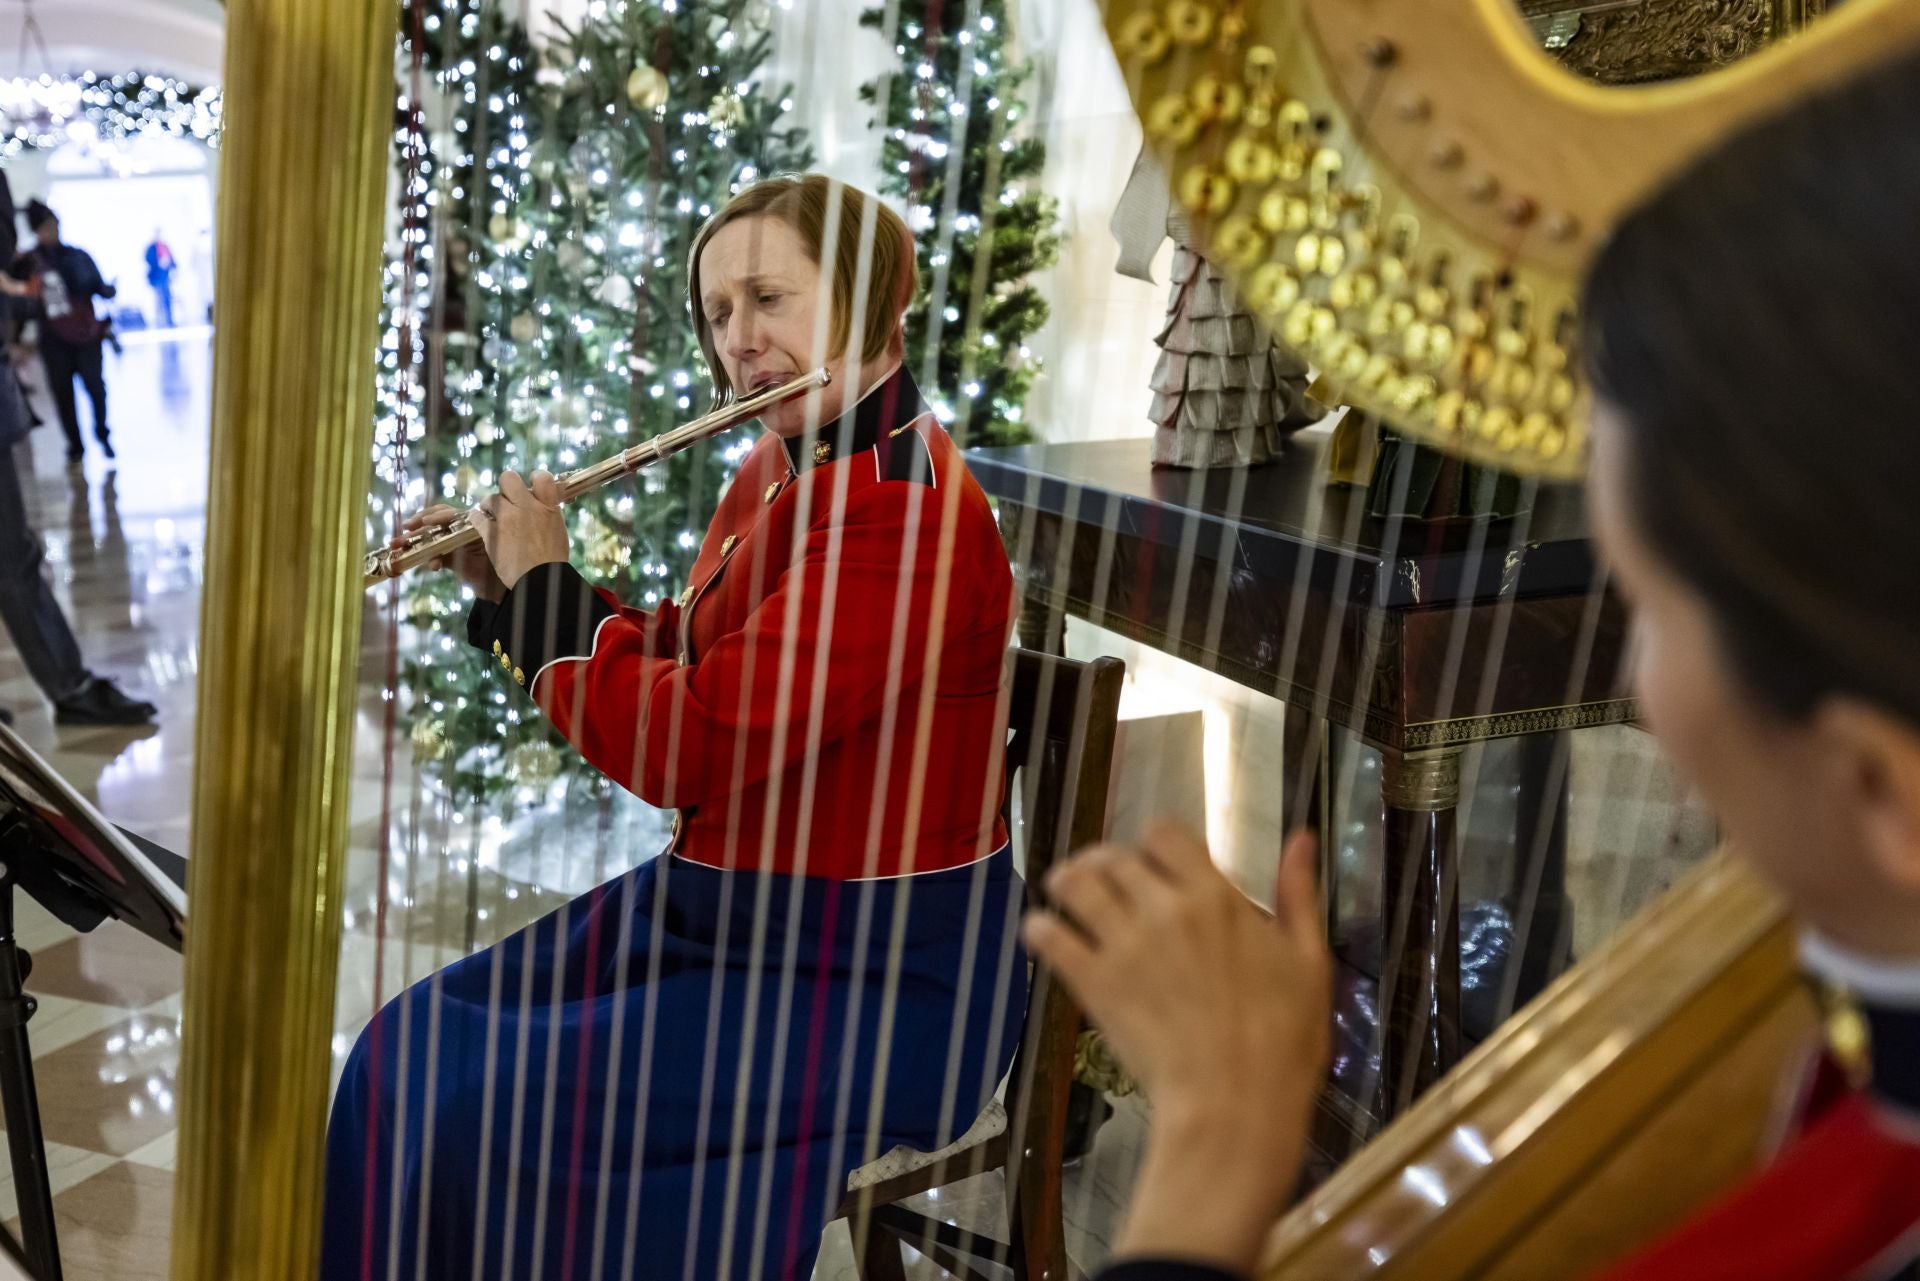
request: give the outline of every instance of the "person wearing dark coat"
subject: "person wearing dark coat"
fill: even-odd
[[[118,290],[105,280],[91,255],[61,240],[59,219],[52,209],[37,199],[29,202],[25,215],[38,243],[25,257],[31,269],[28,283],[38,301],[34,317],[39,323],[39,350],[67,443],[69,462],[79,462],[84,454],[74,382],[77,378],[86,390],[91,404],[94,435],[102,454],[111,461],[115,456],[108,423],[103,349],[110,336],[107,321],[96,313],[92,300],[114,298]]]

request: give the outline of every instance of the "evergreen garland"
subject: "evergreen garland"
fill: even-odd
[[[1005,0],[937,0],[901,20],[893,43],[900,70],[863,85],[860,97],[881,111],[875,126],[884,130],[881,193],[905,200],[920,247],[920,285],[907,325],[907,360],[939,415],[962,445],[1019,443],[1031,439],[1023,404],[1039,367],[1026,342],[1048,319],[1048,305],[1028,277],[1056,262],[1060,243],[1058,202],[1036,185],[1046,159],[1044,143],[1021,128],[1024,87],[1033,74],[1032,64],[1011,52]],[[884,32],[884,11],[875,7],[862,13],[861,24]]]

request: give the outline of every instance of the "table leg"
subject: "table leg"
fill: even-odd
[[[1332,843],[1329,837],[1331,724],[1324,718],[1314,716],[1306,707],[1287,703],[1283,710],[1282,777],[1281,819],[1282,839],[1305,827],[1317,838],[1320,855],[1320,886],[1327,909],[1328,929],[1333,928],[1332,904],[1338,901]]]
[[[1502,1003],[1503,1014],[1530,1001],[1569,965],[1571,958],[1572,908],[1566,893],[1567,829],[1571,734],[1563,732],[1527,736],[1519,741],[1518,800],[1514,878],[1508,898],[1521,942],[1510,1005]]]
[[[1448,1071],[1460,1058],[1461,975],[1456,812],[1459,795],[1459,748],[1415,753],[1384,752],[1385,851],[1383,910],[1386,914],[1381,978],[1383,1027],[1380,1100],[1383,1120],[1390,1120]]]
[[[1030,595],[1022,597],[1016,622],[1016,632],[1021,648],[1061,656],[1065,656],[1065,613],[1050,605]]]
[[[1015,507],[1002,504],[998,517],[1002,540],[1012,565],[1020,599],[1016,620],[1016,633],[1021,648],[1064,657],[1066,613],[1040,598],[1043,593],[1029,589],[1033,578],[1042,584],[1053,581],[1053,571],[1065,568],[1057,565],[1060,526],[1055,518],[1042,517],[1027,523]]]

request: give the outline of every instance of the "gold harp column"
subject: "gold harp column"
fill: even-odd
[[[228,0],[208,531],[202,615],[179,1142],[172,1275],[182,1281],[294,1281],[312,1275],[317,1246],[360,620],[383,221],[395,103],[395,0]]]

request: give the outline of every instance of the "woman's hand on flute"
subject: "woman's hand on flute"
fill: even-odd
[[[468,518],[481,535],[489,559],[500,580],[510,589],[528,571],[542,564],[568,561],[571,546],[560,504],[558,481],[546,470],[537,470],[525,481],[515,471],[502,472],[500,489],[481,503]]]
[[[1024,930],[1030,949],[1052,966],[1152,1101],[1149,1146],[1115,1258],[1174,1257],[1251,1273],[1262,1242],[1296,1187],[1311,1109],[1329,1052],[1331,967],[1318,892],[1316,842],[1298,833],[1285,844],[1273,917],[1264,914],[1215,868],[1203,843],[1179,829],[1158,825],[1137,848],[1100,845],[1055,867],[1045,886],[1059,913],[1030,912]]]
[[[483,544],[475,541],[457,549],[449,555],[435,558],[425,566],[434,570],[450,568],[480,597],[496,603],[503,598],[506,589],[496,572]],[[425,531],[439,532],[454,525],[465,514],[455,508],[442,504],[427,508],[407,518],[387,546],[396,550],[403,548],[410,537]]]

